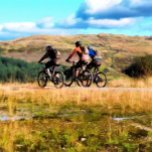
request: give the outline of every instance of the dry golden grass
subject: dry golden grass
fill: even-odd
[[[14,109],[16,108],[18,103],[25,103],[30,102],[36,104],[49,104],[50,106],[55,105],[73,104],[78,105],[83,105],[92,106],[99,105],[110,108],[114,108],[116,106],[120,107],[121,109],[125,111],[129,108],[133,110],[135,112],[143,112],[152,111],[152,89],[135,89],[109,88],[103,89],[93,88],[87,89],[89,88],[70,88],[56,89],[54,88],[42,89],[37,86],[37,84],[7,84],[5,85],[0,85],[0,95],[1,103],[5,102],[9,103],[8,104],[9,113],[12,114]]]
[[[50,108],[53,106],[60,106],[68,104],[72,104],[80,106],[100,106],[104,107],[110,111],[115,108],[120,110],[122,114],[130,111],[133,113],[143,113],[152,112],[152,89],[134,89],[112,88],[99,89],[97,88],[69,88],[57,89],[53,88],[43,89],[39,88],[36,83],[30,84],[26,84],[14,83],[12,84],[0,84],[0,105],[7,102],[8,112],[9,110],[9,115],[13,115],[15,110],[19,103],[28,103],[32,104],[41,105],[47,104]],[[35,128],[35,123],[29,120],[25,125],[18,121],[14,122],[10,121],[6,122],[1,122],[0,128],[1,132],[0,141],[0,147],[3,147],[6,151],[11,152],[15,149],[14,145],[14,142],[18,135],[23,134],[21,135],[26,135],[26,139],[30,139],[30,140],[37,141],[37,139],[32,139],[37,137],[33,137],[30,133],[32,126]],[[131,80],[127,80],[123,84],[121,80],[117,80],[117,83],[128,86],[132,84]],[[111,83],[111,85],[116,85],[116,81]],[[38,122],[37,125],[40,126],[40,122]],[[50,122],[46,122],[46,126]],[[23,146],[21,145],[15,145],[16,146]],[[139,83],[140,85],[141,81],[140,79]],[[43,120],[43,124],[44,122],[46,120]],[[129,84],[126,82],[130,82]],[[142,86],[146,86],[142,84]],[[111,131],[108,132],[111,133]]]
[[[125,87],[130,88],[152,88],[152,77],[148,77],[143,79],[134,79],[127,77],[122,77],[116,80],[112,80],[114,81],[109,82],[108,86],[111,87],[123,87],[127,88]]]

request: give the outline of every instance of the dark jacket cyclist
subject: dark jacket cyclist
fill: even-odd
[[[55,49],[50,45],[46,46],[46,52],[39,61],[40,64],[44,59],[49,58],[49,61],[45,64],[46,68],[46,71],[50,77],[50,74],[51,76],[49,68],[57,65],[59,63],[57,63],[60,56],[60,52]]]

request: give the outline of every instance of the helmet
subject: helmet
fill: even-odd
[[[46,51],[49,51],[53,48],[51,47],[53,46],[49,45],[47,46],[46,47]]]
[[[76,41],[75,43],[76,47],[81,46],[81,41]]]
[[[92,46],[88,46],[88,50],[93,50]]]

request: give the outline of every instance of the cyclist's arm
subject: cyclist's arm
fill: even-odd
[[[74,49],[74,50],[70,56],[69,56],[67,60],[69,60],[76,54],[77,50],[78,49]]]
[[[48,53],[46,53],[39,61],[40,64],[44,59],[48,58]]]

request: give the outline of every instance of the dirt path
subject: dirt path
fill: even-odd
[[[112,92],[110,91],[119,92],[129,92],[127,91],[132,92],[130,91],[135,92],[133,91],[138,92],[151,92],[152,90],[152,88],[135,88],[127,87],[129,88],[119,87],[104,87],[106,88],[91,87],[87,88],[83,87],[71,86],[73,87],[64,87],[59,90],[86,90],[86,91],[89,90],[105,92],[109,91]],[[28,83],[22,84],[16,83],[18,84],[0,84],[0,90],[11,91],[28,90],[28,91],[41,90],[41,91],[44,90],[56,90],[54,89],[58,90],[59,89],[57,89],[53,86],[48,86],[44,88],[40,88],[36,83],[32,84]]]

